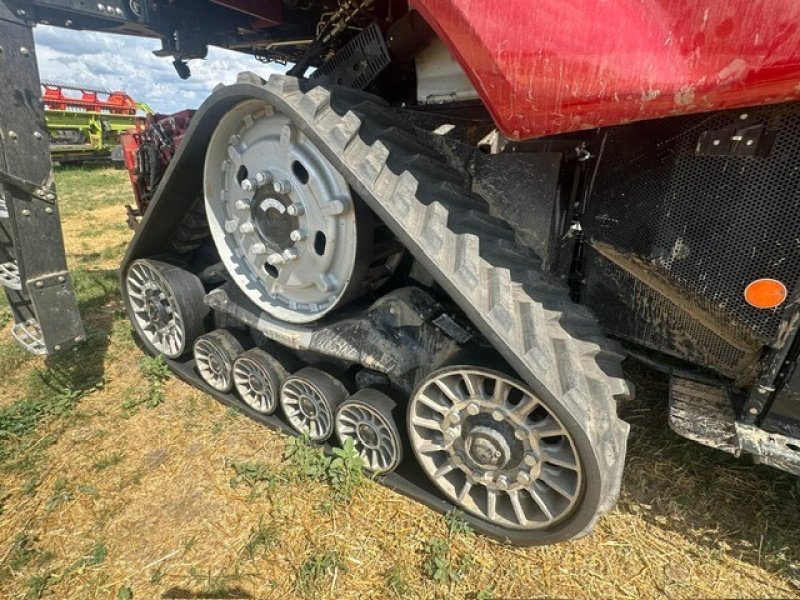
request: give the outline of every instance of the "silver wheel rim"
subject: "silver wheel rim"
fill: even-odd
[[[443,493],[465,511],[506,528],[530,530],[548,527],[563,519],[576,505],[582,486],[582,470],[573,438],[555,415],[523,384],[498,372],[480,368],[454,367],[435,372],[418,387],[411,400],[409,411],[409,431],[413,449],[422,468]]]
[[[283,115],[261,101],[247,101],[237,106],[222,119],[210,142],[205,165],[205,200],[211,234],[222,260],[231,276],[252,301],[272,316],[290,322],[309,322],[319,318],[336,306],[345,296],[356,264],[357,234],[355,212],[349,186],[314,144]]]
[[[258,412],[267,414],[274,412],[277,405],[277,387],[272,375],[258,361],[246,356],[241,356],[235,361],[233,367],[233,378],[235,387],[242,400],[249,406]]]
[[[360,403],[352,402],[345,402],[337,412],[335,426],[338,439],[343,445],[346,439],[352,439],[356,450],[364,463],[366,469],[373,472],[388,472],[397,467],[401,456],[401,443],[394,426],[388,422],[382,414],[374,408]]]
[[[194,356],[197,368],[203,380],[216,390],[225,392],[231,390],[231,373],[232,365],[230,359],[220,347],[213,341],[207,338],[201,337],[196,340],[194,347]]]
[[[285,415],[290,425],[301,434],[306,434],[311,441],[322,441],[331,436],[333,416],[331,408],[326,400],[322,391],[315,385],[303,379],[291,377],[284,382],[281,390],[280,401]]]
[[[179,306],[167,281],[158,270],[146,261],[135,261],[129,269],[126,279],[127,292],[135,321],[147,342],[160,353],[169,358],[177,358],[184,352],[186,336],[183,318],[180,313]]]

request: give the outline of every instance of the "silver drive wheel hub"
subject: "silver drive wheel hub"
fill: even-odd
[[[358,239],[354,204],[348,184],[310,140],[283,115],[261,101],[246,101],[233,109],[221,120],[210,142],[205,165],[205,199],[211,233],[222,260],[231,276],[250,299],[272,316],[286,321],[298,323],[316,320],[334,308],[346,296],[356,264]]]
[[[582,490],[582,468],[572,437],[557,417],[523,383],[498,372],[478,367],[448,367],[435,372],[422,382],[413,395],[409,407],[409,430],[411,443],[420,465],[440,490],[464,510],[501,526],[516,529],[538,529],[550,526],[564,518],[576,504]]]

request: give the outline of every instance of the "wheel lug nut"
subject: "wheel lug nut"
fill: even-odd
[[[505,475],[499,475],[495,482],[497,486],[500,490],[507,490],[509,485],[508,477]]]
[[[243,191],[249,192],[253,191],[254,187],[254,183],[252,180],[248,179],[243,179],[240,185]]]
[[[532,480],[530,474],[524,471],[520,471],[517,475],[516,479],[518,483],[524,486],[528,486]]]
[[[249,222],[244,222],[246,223],[242,223],[239,227],[239,231],[244,234],[248,234],[253,232],[254,228],[253,224]]]
[[[521,441],[525,440],[528,435],[526,431],[522,429],[519,429],[515,430],[514,435],[516,439]]]
[[[467,413],[472,416],[476,415],[480,412],[480,408],[478,404],[476,403],[470,403],[466,408]]]
[[[333,200],[324,205],[323,210],[326,214],[334,216],[340,214],[344,212],[345,206],[343,202],[339,200]]]
[[[250,208],[250,204],[249,200],[245,199],[239,199],[235,204],[235,208],[238,210],[246,210]]]
[[[464,464],[464,459],[463,455],[459,452],[460,453],[456,453],[452,458],[452,462],[457,466],[460,466]]]
[[[290,239],[295,242],[303,241],[306,237],[306,233],[304,231],[297,229],[298,230],[293,230],[290,234]]]
[[[286,262],[283,256],[279,253],[272,253],[267,258],[267,263],[273,266],[282,264]]]
[[[537,465],[538,461],[537,457],[533,454],[531,453],[527,453],[524,458],[524,462],[527,466],[531,467]]]
[[[256,243],[251,246],[251,250],[252,254],[257,255],[262,255],[266,254],[268,250],[265,244],[261,243]]]
[[[504,419],[504,415],[502,411],[498,410],[496,410],[492,412],[492,416],[495,421],[501,421]]]
[[[288,181],[284,180],[278,180],[273,183],[273,188],[276,193],[281,194],[288,194],[291,190],[291,185]]]
[[[228,233],[232,233],[236,231],[238,227],[238,221],[233,219],[229,220],[227,220],[224,225],[225,231]]]
[[[261,171],[256,174],[254,179],[256,183],[259,187],[270,183],[273,179],[272,173],[269,171]]]
[[[291,216],[298,216],[304,214],[304,209],[303,205],[294,203],[287,207],[287,213]]]

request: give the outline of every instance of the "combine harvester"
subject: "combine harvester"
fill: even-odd
[[[153,112],[148,105],[136,101],[124,92],[46,81],[42,81],[42,100],[49,135],[52,160],[61,164],[94,161],[109,161],[122,162],[121,135],[127,131],[143,129],[145,116]]]
[[[163,356],[176,375],[264,424],[329,447],[352,439],[367,468],[390,486],[442,512],[458,507],[482,533],[520,544],[547,544],[584,536],[616,502],[622,481],[628,429],[616,410],[633,392],[620,367],[627,356],[670,374],[670,424],[677,433],[701,443],[800,475],[800,235],[800,27],[800,4],[776,0],[410,0],[348,0],[32,0],[0,0],[0,262],[20,344],[41,355],[64,351],[85,338],[63,252],[43,111],[37,101],[39,85],[31,28],[38,23],[156,38],[182,78],[190,76],[189,60],[203,58],[212,44],[292,66],[287,75],[241,74],[233,85],[221,86],[165,140],[151,126],[132,150],[149,156],[139,192],[141,220],[120,269],[123,297],[132,325],[148,352]]]

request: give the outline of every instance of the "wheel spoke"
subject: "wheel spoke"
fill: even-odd
[[[526,530],[545,528],[564,518],[577,504],[583,472],[569,433],[546,405],[522,383],[499,373],[474,367],[446,367],[433,373],[420,386],[412,397],[409,409],[412,445],[421,467],[443,493],[463,510],[503,527]],[[448,418],[456,409],[461,416],[456,423]],[[473,490],[477,484],[482,489],[478,496]],[[518,482],[529,481],[528,486],[520,487]]]

